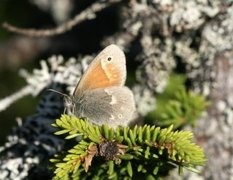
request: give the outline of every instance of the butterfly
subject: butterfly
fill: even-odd
[[[126,59],[123,51],[116,45],[113,44],[108,46],[99,53],[90,64],[78,83],[74,91],[72,96],[65,97],[66,107],[70,112],[79,118],[85,118],[92,123],[99,125],[106,124],[109,126],[114,128],[120,126],[127,126],[132,119],[135,111],[135,105],[134,96],[132,92],[129,88],[125,86],[126,76]]]

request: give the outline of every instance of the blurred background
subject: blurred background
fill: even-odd
[[[104,36],[109,36],[118,30],[118,17],[116,8],[112,8],[110,7],[101,12],[99,12],[97,18],[83,22],[76,26],[70,31],[54,37],[42,37],[36,38],[15,34],[1,28],[0,31],[0,99],[1,99],[17,91],[27,84],[19,75],[19,69],[23,68],[31,72],[35,68],[39,68],[39,60],[48,58],[53,55],[62,55],[66,58],[71,57],[76,57],[79,55],[94,54],[101,50],[101,46],[100,43]],[[72,17],[80,12],[95,1],[75,1],[71,0],[63,1],[56,0],[52,1],[25,0],[20,1],[8,0],[0,0],[0,22],[8,22],[16,26],[26,28],[34,28],[43,29],[55,27],[60,24],[68,20]],[[11,131],[12,126],[16,124],[15,117],[25,117],[35,112],[38,101],[38,97],[27,96],[10,106],[7,110],[0,112],[1,121],[0,140],[0,144],[3,144],[5,140],[5,136]]]
[[[204,148],[208,159],[207,165],[203,170],[200,179],[229,179],[233,177],[233,141],[233,115],[233,37],[233,0],[215,1],[201,0],[179,0],[175,1],[163,0],[130,0],[126,1],[114,0],[110,1],[64,0],[0,0],[0,24],[7,22],[16,27],[27,29],[48,29],[63,25],[79,14],[86,12],[85,18],[70,29],[56,35],[48,36],[41,35],[36,37],[29,32],[25,34],[14,32],[5,27],[0,27],[0,100],[18,91],[27,85],[26,80],[19,76],[19,69],[25,69],[32,73],[35,68],[40,68],[40,59],[47,59],[53,55],[61,55],[66,59],[72,57],[76,58],[87,55],[95,55],[104,47],[112,43],[119,45],[126,52],[128,76],[127,83],[133,90],[136,99],[138,116],[142,123],[153,124],[166,127],[173,123],[176,129],[188,129],[193,131],[195,135],[195,141]],[[28,95],[17,101],[4,110],[0,111],[0,146],[6,142],[6,136],[12,132],[12,128],[17,125],[16,118],[20,117],[25,118],[35,113],[41,97],[40,95],[35,97]],[[103,7],[97,10],[86,11],[93,5],[97,7]]]

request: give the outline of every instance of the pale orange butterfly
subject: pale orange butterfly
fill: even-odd
[[[126,61],[124,53],[118,46],[112,44],[108,46],[98,54],[88,67],[78,83],[76,87],[72,96],[65,98],[68,110],[76,116],[80,118],[83,117],[87,118],[91,122],[99,125],[106,124],[110,126],[110,127],[125,126],[132,120],[133,114],[135,110],[135,103],[133,94],[131,90],[124,85],[126,80]]]

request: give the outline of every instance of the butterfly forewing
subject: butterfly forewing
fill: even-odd
[[[125,56],[123,52],[120,48],[115,45],[110,45],[100,52],[96,58],[91,63],[78,84],[74,92],[74,96],[80,96],[83,92],[99,88],[103,88],[115,86],[123,86],[125,82],[126,76],[126,63]]]

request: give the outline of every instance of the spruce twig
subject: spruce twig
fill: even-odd
[[[161,176],[163,173],[176,166],[181,170],[185,167],[186,169],[196,171],[195,166],[203,166],[205,162],[205,157],[202,149],[191,141],[193,137],[192,133],[188,131],[172,131],[173,126],[162,129],[158,127],[146,125],[142,126],[135,126],[131,128],[127,127],[120,127],[113,129],[105,125],[100,126],[94,125],[85,120],[66,115],[62,115],[61,119],[57,119],[53,126],[60,128],[55,134],[58,135],[65,135],[66,140],[67,139],[77,138],[77,144],[75,145],[62,156],[56,155],[54,159],[51,159],[51,162],[55,163],[55,179],[68,179],[72,176],[86,178],[102,179],[107,178],[120,179],[124,177],[131,178],[142,175],[155,178]]]

